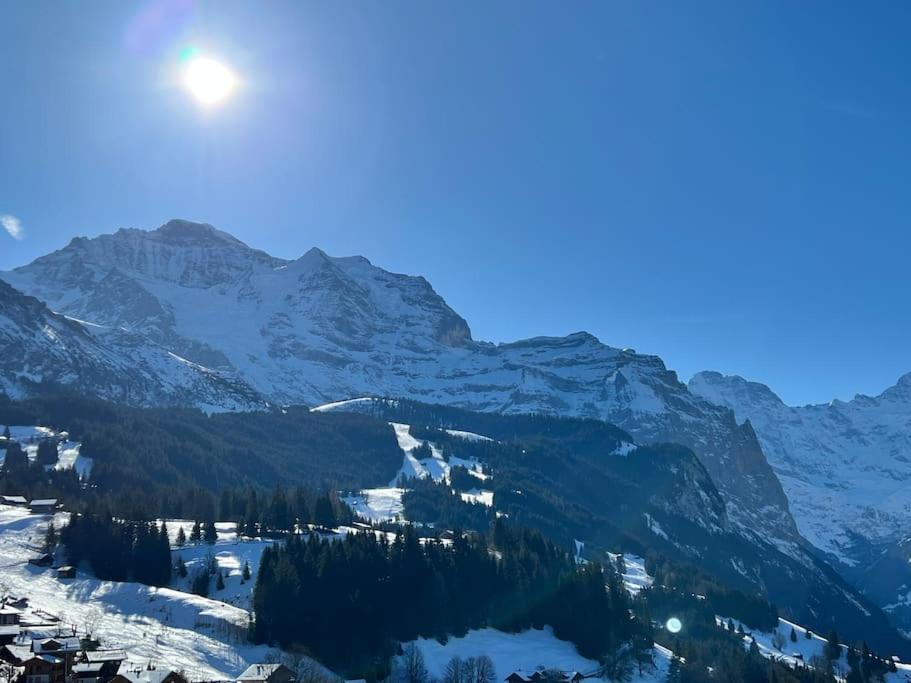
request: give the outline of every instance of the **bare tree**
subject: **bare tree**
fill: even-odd
[[[463,663],[460,657],[454,656],[448,663],[445,669],[441,683],[465,683],[463,676]]]
[[[482,655],[476,658],[474,683],[495,683],[497,676],[493,661],[486,655]]]
[[[92,638],[94,633],[102,618],[101,614],[98,610],[92,609],[85,613],[82,621],[82,625],[85,636],[90,639]]]
[[[427,683],[429,676],[421,650],[413,642],[405,646],[402,656],[397,659],[396,676],[398,683]]]

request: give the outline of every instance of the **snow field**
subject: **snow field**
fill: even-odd
[[[126,650],[130,659],[186,671],[191,680],[224,680],[233,678],[250,664],[263,661],[268,655],[280,653],[265,646],[250,645],[245,636],[249,616],[246,610],[217,600],[204,598],[169,588],[155,588],[136,583],[99,581],[80,569],[76,579],[63,581],[57,579],[52,569],[41,569],[27,564],[27,560],[38,554],[50,516],[32,515],[21,508],[0,505],[0,593],[29,597],[31,611],[40,610],[58,616],[63,629],[73,626],[83,632],[90,623],[94,634],[108,647],[120,647]],[[67,513],[59,513],[52,518],[58,528],[67,522]]]

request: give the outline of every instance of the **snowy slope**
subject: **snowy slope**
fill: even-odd
[[[333,258],[315,248],[293,261],[271,257],[210,226],[174,220],[154,231],[127,229],[93,239],[77,238],[64,248],[2,275],[7,282],[47,303],[56,311],[130,334],[137,345],[151,342],[205,369],[238,379],[272,402],[315,405],[360,396],[398,396],[480,410],[513,413],[535,412],[603,418],[630,432],[640,443],[671,440],[693,447],[728,500],[730,518],[746,532],[769,536],[792,548],[798,537],[783,493],[750,428],[737,425],[731,413],[689,392],[659,358],[607,346],[586,332],[496,345],[473,340],[467,323],[447,305],[424,278],[388,273],[361,257]],[[189,401],[210,406],[221,404],[211,393]],[[160,403],[162,397],[150,394],[133,402]]]
[[[100,581],[81,571],[74,580],[61,581],[54,577],[54,571],[30,566],[26,560],[36,555],[50,517],[32,515],[20,508],[0,505],[0,593],[29,597],[30,609],[39,609],[59,617],[61,624],[82,629],[86,623],[95,622],[94,634],[107,646],[125,648],[130,658],[189,672],[191,680],[223,680],[233,678],[251,663],[264,660],[271,650],[264,646],[251,646],[245,638],[248,612],[232,605],[166,588],[157,589],[139,584]],[[62,512],[53,519],[58,528],[66,521]]]
[[[596,674],[599,666],[598,662],[587,659],[578,654],[573,644],[556,638],[549,626],[542,629],[530,629],[514,635],[489,628],[469,631],[465,636],[448,638],[445,644],[433,639],[419,639],[414,642],[423,654],[430,677],[441,678],[451,657],[467,658],[485,655],[492,659],[498,680],[502,680],[515,670],[530,673],[540,669],[555,669],[563,671],[578,671],[584,675]],[[651,682],[664,681],[671,653],[657,645],[654,654],[655,666],[654,670],[640,677],[636,673],[629,681]]]
[[[139,334],[120,328],[83,323],[54,313],[38,300],[25,295],[0,280],[0,392],[15,398],[41,392],[49,385],[64,385],[75,391],[139,405],[191,404],[222,409],[248,409],[265,404],[262,398],[233,373],[214,371],[184,359]]]
[[[858,396],[850,402],[834,401],[827,404],[798,407],[787,406],[767,387],[735,376],[725,377],[717,373],[702,372],[689,381],[690,390],[734,410],[739,420],[749,419],[755,428],[767,457],[782,482],[801,533],[816,546],[850,564],[857,563],[851,552],[859,537],[874,542],[898,539],[911,534],[911,375],[903,376],[897,384],[876,397]]]
[[[842,571],[856,581],[876,602],[892,612],[904,627],[911,627],[911,606],[905,597],[911,593],[911,545],[906,541],[911,534],[911,374],[903,376],[896,384],[875,397],[859,395],[850,401],[798,407],[787,406],[767,386],[738,377],[703,371],[689,382],[691,391],[735,411],[738,418],[752,421],[769,461],[783,484],[801,534],[843,567]]]

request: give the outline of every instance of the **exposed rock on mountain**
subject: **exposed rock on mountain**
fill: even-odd
[[[745,529],[793,546],[798,537],[783,493],[749,426],[737,425],[732,413],[688,392],[659,358],[608,347],[586,332],[561,338],[541,337],[498,346],[473,340],[467,323],[447,305],[424,278],[388,273],[361,257],[333,258],[315,248],[293,261],[271,257],[210,226],[174,220],[154,231],[127,229],[93,239],[76,238],[66,247],[2,276],[9,282],[66,315],[136,333],[138,347],[150,340],[199,365],[242,378],[254,391],[274,402],[315,404],[361,395],[405,396],[425,401],[507,413],[535,412],[602,418],[624,427],[640,442],[676,441],[694,448],[727,500],[731,519]],[[156,401],[150,395],[136,400],[142,404]],[[211,395],[191,402],[211,404]]]

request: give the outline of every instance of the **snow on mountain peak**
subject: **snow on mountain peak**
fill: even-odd
[[[249,249],[247,245],[228,233],[218,230],[208,223],[201,223],[180,219],[172,219],[157,229],[148,233],[150,237],[156,237],[164,241],[174,244],[197,246],[235,245]]]
[[[425,278],[388,272],[361,257],[336,258],[315,247],[296,260],[277,259],[205,224],[174,220],[153,231],[125,230],[76,243],[1,276],[14,286],[41,299],[60,312],[83,320],[136,330],[186,360],[243,378],[256,392],[277,403],[319,404],[365,395],[395,396],[486,411],[583,416],[609,420],[630,432],[639,441],[677,441],[693,448],[730,502],[732,520],[779,538],[797,538],[786,500],[751,430],[740,430],[731,412],[689,392],[659,358],[609,347],[587,332],[498,344],[473,341],[468,323],[451,309]]]
[[[787,406],[764,385],[717,373],[699,373],[689,383],[690,391],[733,410],[739,420],[749,420],[755,429],[767,458],[783,484],[800,531],[810,542],[848,565],[863,563],[871,545],[895,542],[911,533],[911,388],[911,376],[905,375],[894,385],[876,397],[859,396],[852,400],[797,407]]]

